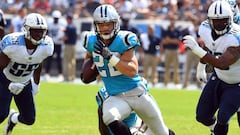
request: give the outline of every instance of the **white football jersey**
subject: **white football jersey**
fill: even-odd
[[[53,40],[55,44],[62,44],[64,43],[62,39],[64,36],[64,30],[66,26],[66,23],[65,23],[60,19],[58,23],[55,23],[52,21],[48,23],[48,34]]]
[[[227,33],[221,36],[214,41],[211,34],[211,28],[209,23],[207,22],[209,21],[206,21],[202,22],[199,28],[199,34],[201,38],[204,42],[206,47],[211,51],[210,53],[214,55],[219,56],[223,54],[229,46],[240,46],[240,26],[236,24],[233,24],[231,30]],[[235,71],[240,71],[240,60],[238,60],[238,61],[228,67],[227,69],[223,70],[219,69],[215,67],[214,68],[218,77],[225,82],[231,84],[239,83],[240,81],[239,79],[240,73]]]
[[[5,36],[2,40],[0,45],[1,49],[2,52],[9,57],[10,61],[8,65],[3,69],[3,71],[5,75],[10,81],[17,82],[25,82],[30,80],[33,74],[33,71],[38,68],[39,64],[43,62],[43,60],[52,55],[53,54],[54,46],[52,39],[46,35],[45,40],[44,40],[40,43],[35,51],[31,54],[30,55],[27,49],[23,33],[13,33]]]

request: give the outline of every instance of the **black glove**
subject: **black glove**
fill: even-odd
[[[112,54],[108,47],[101,41],[99,39],[98,41],[94,46],[94,52],[101,55],[102,56],[106,59],[109,60],[112,56]]]

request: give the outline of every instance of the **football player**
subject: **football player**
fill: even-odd
[[[34,96],[38,91],[39,84],[42,65],[43,60],[52,55],[54,50],[53,41],[50,37],[46,35],[48,28],[44,17],[39,14],[35,13],[31,13],[26,16],[23,27],[22,26],[23,32],[15,33],[11,33],[3,37],[3,38],[0,44],[0,70],[0,122],[1,123],[9,116],[8,121],[4,129],[4,135],[10,135],[13,129],[18,122],[23,124],[30,125],[34,124],[35,120],[36,111],[35,109]],[[10,104],[13,97],[19,112],[12,110],[10,112]]]
[[[203,71],[199,74],[199,78],[207,82],[201,94],[200,98],[198,102],[196,113],[196,117],[197,121],[209,127],[211,131],[212,135],[227,135],[228,132],[229,122],[231,118],[238,110],[240,106],[240,86],[239,88],[240,82],[239,80],[240,72],[239,73],[240,67],[240,26],[233,22],[233,14],[230,6],[227,2],[218,0],[211,4],[208,10],[208,19],[202,22],[199,28],[199,34],[205,45],[205,49],[201,48],[192,36],[188,35],[184,37],[184,44],[191,49],[191,51],[197,55],[200,59],[200,64],[204,67],[206,62],[213,66],[213,72],[208,80],[206,78],[205,67],[198,71]],[[217,111],[217,117],[214,116]]]
[[[0,41],[2,39],[5,34],[5,29],[7,22],[6,24],[6,19],[5,19],[3,11],[0,9]]]
[[[107,125],[115,135],[131,135],[130,129],[126,125],[122,120],[128,116],[134,111],[146,124],[151,130],[154,134],[165,135],[172,135],[175,133],[167,128],[164,122],[159,108],[152,96],[148,93],[143,81],[138,73],[138,62],[135,53],[136,48],[140,45],[139,41],[137,37],[134,33],[127,31],[120,31],[120,17],[115,8],[112,5],[104,4],[97,7],[94,12],[93,15],[95,32],[88,33],[85,38],[84,45],[87,51],[85,59],[92,58],[104,83],[105,88],[109,95],[109,97],[103,102],[102,109],[102,117],[105,125]]]
[[[230,4],[233,14],[233,22],[239,25],[240,25],[240,14],[238,4],[236,0],[225,0]],[[240,128],[240,107],[239,110],[237,113],[238,124]]]

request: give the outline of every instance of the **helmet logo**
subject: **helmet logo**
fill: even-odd
[[[42,18],[41,20],[36,16],[37,21],[37,25],[43,25],[44,24]]]
[[[107,17],[107,6],[105,6],[105,10],[103,11],[103,5],[100,10],[101,13],[101,17]],[[102,13],[104,12],[104,14]]]
[[[222,4],[220,4],[220,5],[219,9],[220,7],[219,11],[220,13],[218,14],[222,14]],[[217,4],[215,5],[215,9],[214,13],[217,14]]]

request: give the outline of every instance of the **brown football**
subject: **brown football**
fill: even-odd
[[[87,84],[92,82],[96,80],[96,78],[98,75],[99,74],[97,69],[94,63],[92,58],[88,58],[90,59],[86,59],[82,65],[81,71],[81,75],[80,75],[82,82]]]

